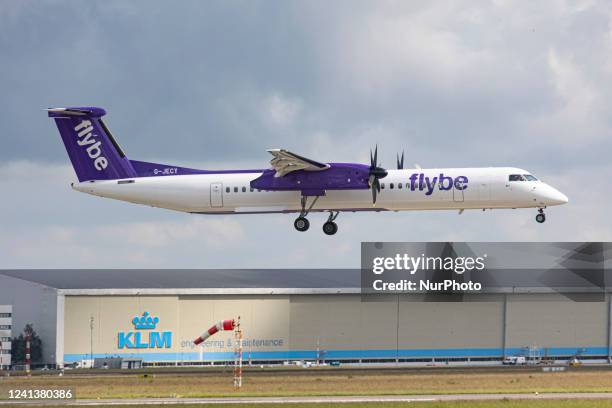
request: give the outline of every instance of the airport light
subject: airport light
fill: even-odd
[[[93,359],[93,338],[94,322],[94,318],[93,316],[94,315],[90,316],[90,369],[92,369],[94,368]]]

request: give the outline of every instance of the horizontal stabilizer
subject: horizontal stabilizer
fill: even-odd
[[[104,109],[95,107],[67,107],[65,108],[50,108],[46,109],[49,117],[61,117],[80,116],[101,117],[107,114]]]

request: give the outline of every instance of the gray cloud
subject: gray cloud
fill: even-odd
[[[3,196],[11,198],[0,203],[0,257],[7,266],[156,266],[356,266],[360,240],[611,240],[612,221],[606,210],[611,197],[606,188],[595,188],[596,180],[610,176],[611,118],[607,104],[612,98],[612,18],[606,2],[541,1],[527,4],[501,1],[486,3],[437,2],[430,4],[355,1],[325,2],[136,2],[19,1],[0,3],[0,118],[3,147],[0,151]],[[292,231],[291,216],[196,217],[89,197],[71,192],[67,186],[73,177],[55,127],[42,110],[46,106],[81,105],[105,106],[109,125],[131,158],[215,168],[267,167],[266,147],[285,147],[322,161],[367,161],[369,148],[378,142],[384,165],[393,166],[395,152],[405,148],[408,163],[442,167],[511,165],[526,168],[570,195],[570,205],[553,209],[545,226],[535,225],[530,210],[456,214],[446,212],[340,215],[340,235],[331,240],[316,229],[302,235]]]

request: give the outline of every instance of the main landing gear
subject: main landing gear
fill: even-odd
[[[336,223],[334,221],[338,216],[339,215],[339,211],[333,212],[335,211],[330,211],[330,214],[327,221],[324,223],[323,228],[323,232],[327,235],[333,235],[338,231],[338,227]]]
[[[294,226],[298,231],[303,232],[308,230],[310,225],[310,224],[307,218],[300,216],[294,222]]]
[[[295,219],[294,224],[295,229],[301,232],[304,232],[308,230],[310,226],[310,223],[306,217],[309,213],[320,196],[316,196],[310,205],[307,208],[307,197],[302,195],[301,200],[301,210],[299,216]],[[333,221],[339,216],[339,211],[329,211],[330,214],[327,220],[323,225],[323,232],[327,235],[334,235],[338,230],[338,225]]]
[[[538,211],[538,213],[535,218],[538,223],[544,223],[546,219],[543,209],[544,208],[540,208]]]
[[[306,208],[307,202],[307,196],[301,196],[301,211],[299,216],[294,222],[294,226],[298,231],[303,232],[308,231],[310,224],[306,217],[320,196],[316,196],[308,208]]]

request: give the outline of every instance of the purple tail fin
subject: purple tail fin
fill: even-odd
[[[79,181],[117,179],[136,177],[136,173],[131,163],[127,158],[104,123],[101,118],[107,113],[104,109],[95,107],[70,107],[66,108],[56,108],[48,109],[48,116],[54,118],[70,159],[77,175]]]

